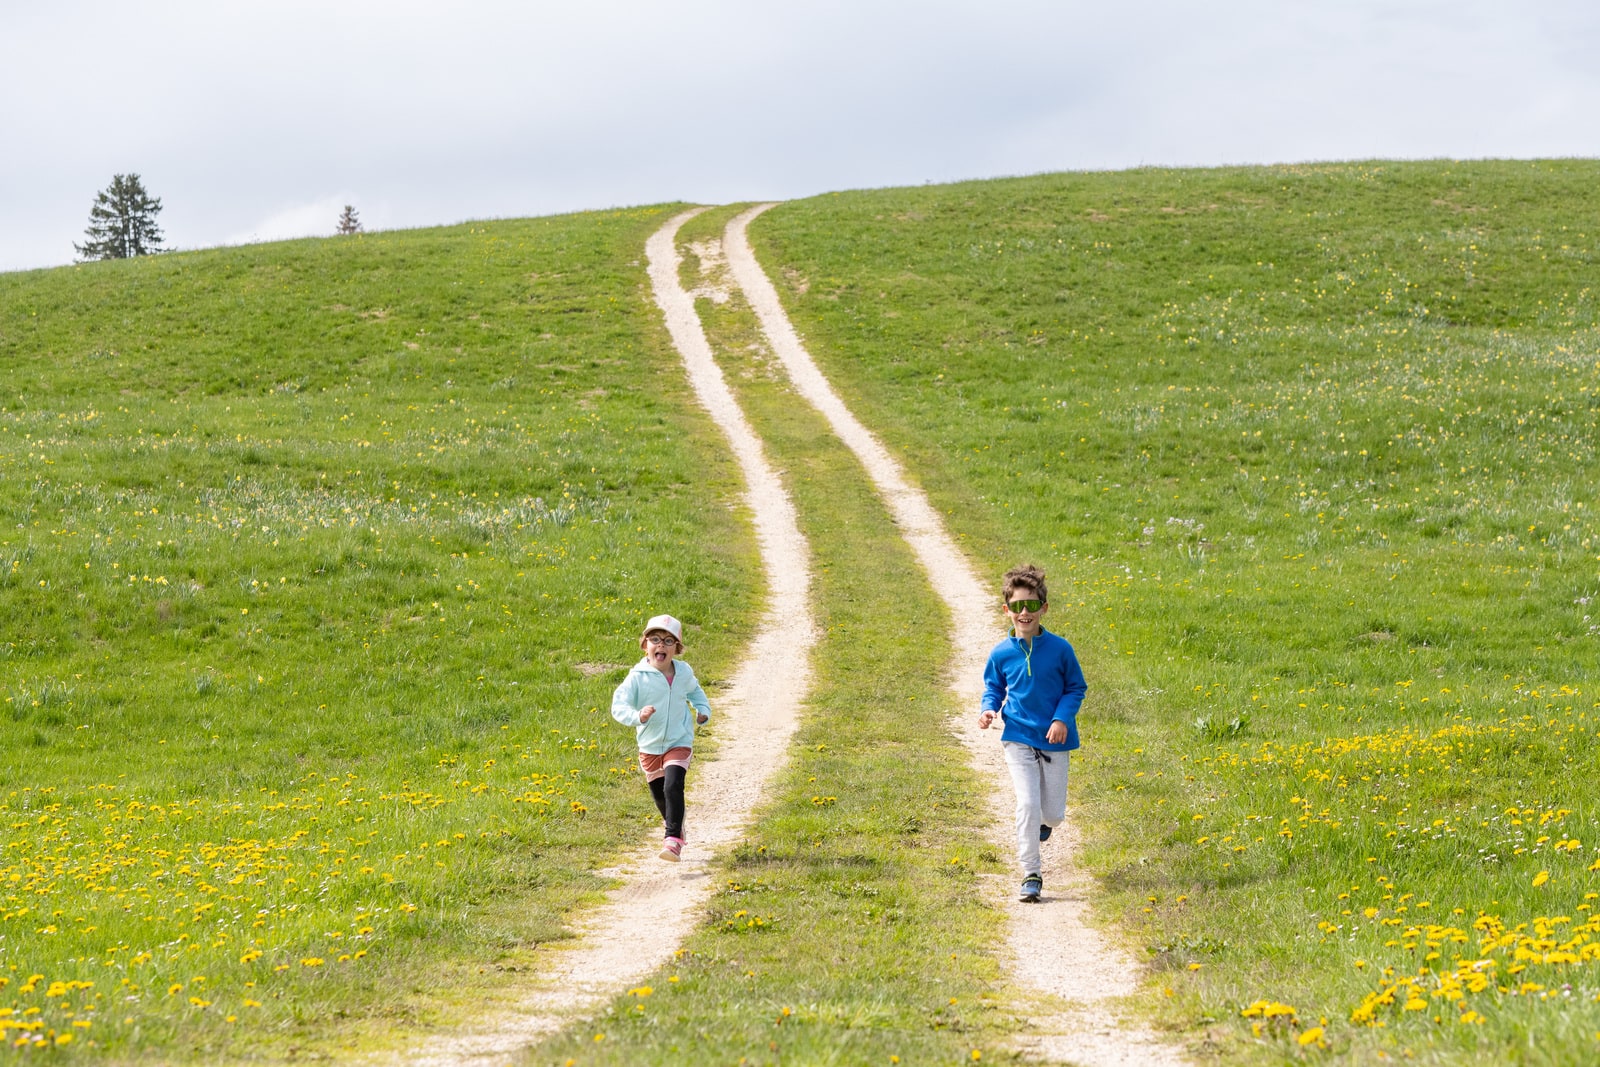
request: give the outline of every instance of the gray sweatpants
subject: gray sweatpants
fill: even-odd
[[[1043,752],[1018,742],[1003,742],[1002,749],[1013,781],[1016,799],[1016,827],[1018,860],[1024,875],[1041,873],[1039,830],[1040,825],[1058,826],[1064,819],[1068,780],[1069,751]]]

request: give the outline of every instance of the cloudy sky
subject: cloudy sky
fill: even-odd
[[[162,201],[167,243],[179,249],[331,232],[342,204],[355,204],[369,230],[678,200],[704,202],[799,197],[831,190],[1067,170],[1368,158],[1600,156],[1600,5],[1591,0],[911,0],[677,0],[381,0],[166,0],[156,3],[0,0],[0,271],[70,263],[95,194],[117,173],[136,172]]]

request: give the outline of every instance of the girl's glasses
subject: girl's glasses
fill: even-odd
[[[676,645],[677,641],[675,637],[669,636],[651,635],[646,638],[647,643],[651,645],[664,646]]]
[[[1010,602],[1007,606],[1009,610],[1014,614],[1019,614],[1025,612],[1037,612],[1044,603],[1044,601],[1037,599],[1025,599]]]

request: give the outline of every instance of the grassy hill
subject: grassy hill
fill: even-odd
[[[689,401],[648,300],[641,245],[665,215],[655,209],[320,241],[300,241],[0,276],[0,693],[0,811],[8,827],[0,874],[0,997],[8,1039],[69,1040],[130,1056],[274,1055],[380,1039],[394,1023],[459,1018],[452,1005],[517,978],[496,968],[517,947],[562,936],[562,914],[606,885],[597,871],[646,826],[647,794],[623,773],[634,761],[632,738],[606,714],[618,664],[632,664],[641,621],[663,609],[684,617],[703,678],[718,679],[755,607],[728,594],[755,580],[754,544],[731,510],[738,474]]]
[[[1072,792],[1106,910],[1149,954],[1154,978],[1135,1004],[1204,1060],[1279,1062],[1292,1057],[1582,1062],[1600,1033],[1595,802],[1600,556],[1594,509],[1600,165],[1442,162],[1083,174],[834,195],[777,207],[751,233],[817,359],[858,411],[903,457],[992,576],[1028,558],[1051,573],[1051,625],[1074,641],[1091,681]],[[392,1046],[514,993],[527,945],[563,936],[563,916],[604,888],[603,868],[651,822],[628,735],[603,710],[641,619],[665,607],[685,618],[701,677],[725,677],[761,605],[754,545],[733,503],[738,476],[686,388],[649,299],[641,253],[665,208],[240,248],[0,276],[0,747],[0,981],[6,1040],[69,1042],[123,1059],[281,1058]],[[850,462],[784,389],[737,302],[702,305],[726,368],[792,486],[816,553],[824,661],[790,764],[680,962],[529,1062],[817,1061],[998,1059],[1016,1026],[979,881],[1009,866],[973,836],[980,807],[942,722],[942,616]],[[724,213],[699,220],[684,237],[713,236]]]
[[[1583,162],[1383,163],[1071,175],[825,196],[775,209],[751,227],[759,252],[823,368],[913,468],[995,576],[1015,560],[1036,560],[1052,575],[1052,626],[1075,641],[1091,683],[1074,786],[1094,872],[1157,970],[1157,1014],[1227,1057],[1269,1061],[1325,1046],[1363,1061],[1379,1052],[1456,1063],[1484,1047],[1532,1063],[1590,1058],[1600,1026],[1596,739],[1600,726],[1600,541],[1593,484],[1600,381],[1600,164]]]

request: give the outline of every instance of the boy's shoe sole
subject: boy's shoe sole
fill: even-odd
[[[1039,830],[1039,839],[1041,843],[1048,841],[1051,835],[1053,828],[1045,824],[1041,824]]]
[[[1019,894],[1019,901],[1024,902],[1038,902],[1042,892],[1042,879],[1037,875],[1026,878],[1023,882]]]

